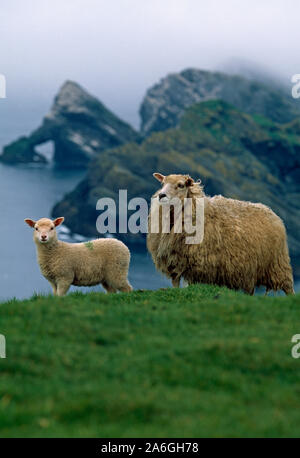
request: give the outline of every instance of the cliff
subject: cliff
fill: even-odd
[[[285,88],[280,89],[271,84],[266,84],[239,76],[234,76],[219,72],[213,72],[194,69],[187,69],[179,73],[168,75],[148,90],[140,108],[140,113],[142,121],[141,129],[144,136],[148,135],[152,132],[161,131],[176,126],[187,108],[193,104],[212,99],[221,99],[246,113],[262,115],[278,123],[288,122],[300,115],[300,104],[290,96],[287,96]]]
[[[36,147],[49,141],[53,141],[54,147],[54,162],[56,166],[63,168],[69,168],[86,167],[89,161],[103,150],[115,147],[127,142],[138,140],[138,135],[134,129],[120,119],[110,111],[99,101],[74,82],[67,81],[60,90],[49,113],[45,116],[41,126],[39,127],[27,137],[23,137],[5,147],[0,158],[2,162],[13,164],[20,163],[44,163],[48,160],[37,151]]]

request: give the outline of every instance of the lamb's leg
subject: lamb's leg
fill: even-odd
[[[107,292],[108,293],[116,293],[117,291],[118,290],[110,286],[105,287],[104,285],[103,285]]]
[[[121,292],[130,292],[134,289],[132,287],[127,280],[121,284],[117,283],[111,284],[105,283],[107,282],[102,283],[103,287],[105,288],[108,293],[114,293],[118,291],[118,290]]]
[[[49,283],[51,284],[53,291],[53,295],[57,295],[57,287],[55,283],[50,281]]]
[[[131,285],[130,285],[128,281],[125,281],[127,282],[123,285],[119,287],[118,286],[119,291],[124,292],[131,292],[133,289]]]
[[[117,289],[108,284],[109,283],[103,282],[102,285],[107,292],[108,293],[116,293],[117,291]]]
[[[64,296],[70,288],[71,284],[70,280],[58,280],[57,285],[57,295],[60,296]]]

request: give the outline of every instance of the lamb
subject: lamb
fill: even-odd
[[[131,292],[132,288],[127,279],[130,257],[129,249],[121,241],[114,239],[99,239],[84,243],[68,243],[58,240],[56,230],[57,227],[63,223],[64,219],[62,216],[53,220],[47,218],[43,218],[36,221],[28,218],[24,220],[30,227],[34,228],[34,233],[33,237],[37,248],[37,252],[38,262],[42,273],[52,286],[54,295],[62,296],[66,294],[71,285],[82,286],[93,286],[101,283],[108,293],[118,292],[117,290],[124,292]]]
[[[148,220],[147,246],[157,269],[170,278],[174,287],[179,287],[181,277],[189,284],[198,283],[215,284],[237,290],[241,289],[248,294],[254,294],[255,287],[266,286],[266,292],[272,290],[276,291],[281,289],[287,294],[294,294],[293,278],[289,255],[285,228],[281,219],[269,208],[262,204],[236,200],[219,195],[212,197],[206,196],[200,183],[194,181],[189,175],[173,175],[165,176],[159,173],[153,173],[154,177],[162,184],[162,188],[154,194],[153,198],[159,201],[161,207],[175,197],[179,198],[184,205],[184,198],[192,198],[193,222],[195,218],[195,204],[197,198],[204,198],[204,237],[202,242],[197,244],[186,244],[186,235],[184,228],[181,233],[174,233],[174,212],[171,206],[169,212],[173,213],[173,222],[169,233],[162,233],[162,214],[160,214],[160,226],[157,233],[151,232],[151,211]],[[184,214],[182,209],[182,221]]]

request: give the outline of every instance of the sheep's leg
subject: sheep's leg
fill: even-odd
[[[294,295],[295,293],[293,286],[289,285],[288,286],[284,286],[282,289],[286,295]]]
[[[284,286],[282,288],[286,295],[295,295],[294,287],[294,283],[293,279],[292,272],[289,273],[291,274],[287,276],[284,282]]]
[[[59,280],[57,283],[57,295],[60,296],[64,296],[67,292],[69,289],[71,285],[71,282],[66,280]]]
[[[249,288],[245,289],[245,293],[249,295],[253,296],[255,292],[255,288],[253,287],[254,288]]]
[[[172,280],[172,285],[174,288],[178,288],[180,285],[180,278],[182,277],[175,275],[177,274],[172,274],[171,278]]]

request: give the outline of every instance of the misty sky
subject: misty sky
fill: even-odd
[[[289,80],[292,74],[300,72],[300,2],[295,0],[52,0],[0,0],[0,72],[7,77],[7,100],[0,100],[1,136],[7,138],[26,133],[38,125],[43,115],[47,112],[58,89],[66,79],[75,80],[95,95],[113,111],[132,124],[138,127],[138,108],[146,89],[168,73],[176,72],[188,67],[215,69],[232,57],[239,57],[250,60]]]

